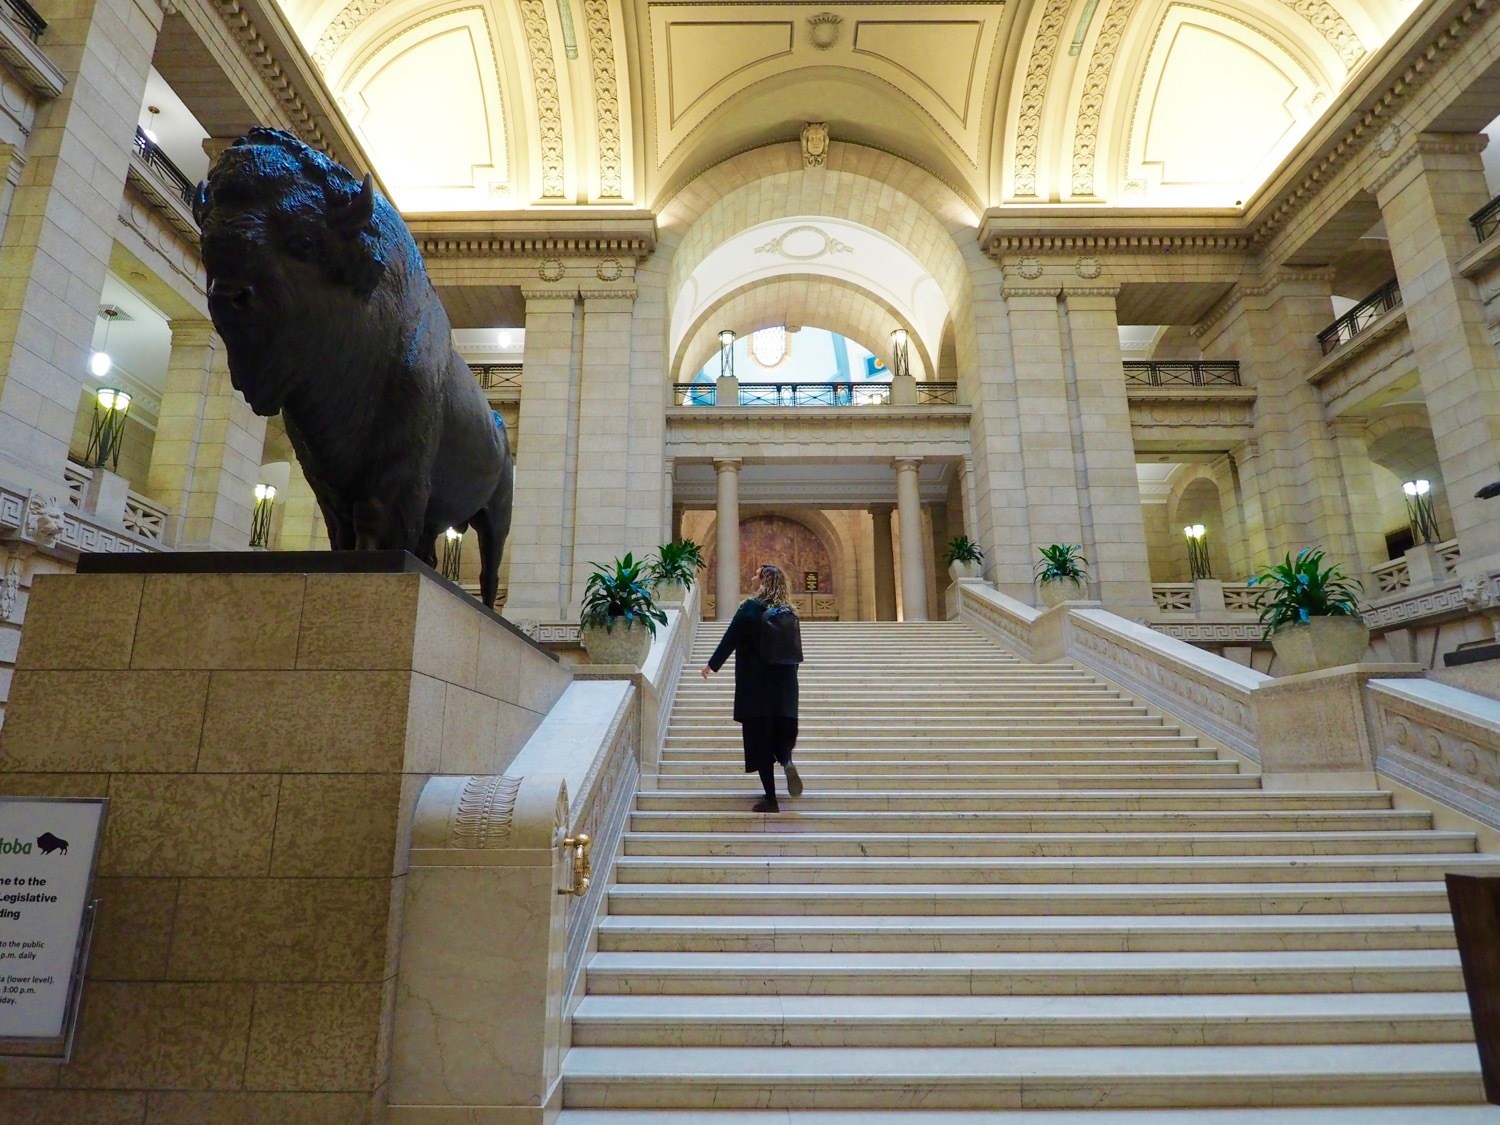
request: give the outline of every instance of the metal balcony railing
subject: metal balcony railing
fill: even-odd
[[[41,35],[48,29],[47,21],[25,0],[3,0],[3,7],[0,7],[0,14],[25,32],[33,43],[39,42]]]
[[[522,364],[470,364],[470,368],[483,391],[520,391],[523,369]]]
[[[813,407],[822,406],[840,407],[889,405],[891,401],[891,383],[854,383],[836,382],[824,383],[792,382],[788,383],[745,383],[740,385],[737,406]],[[716,384],[676,383],[673,387],[673,406],[713,406],[718,404]],[[958,405],[958,386],[956,382],[916,382],[916,405]]]
[[[1480,242],[1483,242],[1500,230],[1500,196],[1497,196],[1471,216],[1469,220]]]
[[[1124,361],[1125,380],[1128,386],[1183,386],[1204,387],[1241,385],[1239,365],[1238,361],[1149,361]]]
[[[195,186],[186,176],[145,133],[141,128],[137,127],[135,131],[134,148],[135,154],[166,184],[172,187],[187,207],[192,208]],[[7,3],[12,3],[16,0],[3,0]]]
[[[1322,352],[1326,357],[1343,344],[1357,337],[1387,313],[1402,306],[1402,298],[1398,280],[1393,278],[1378,290],[1360,302],[1318,334],[1318,339]]]

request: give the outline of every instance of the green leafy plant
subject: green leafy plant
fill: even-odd
[[[955,536],[948,544],[944,554],[944,561],[950,564],[956,562],[971,562],[978,563],[983,561],[984,555],[978,544],[963,535]]]
[[[1248,585],[1264,587],[1256,602],[1265,639],[1285,628],[1307,623],[1312,617],[1339,616],[1360,617],[1357,600],[1362,588],[1359,582],[1347,576],[1338,563],[1323,567],[1324,550],[1304,547],[1294,559],[1288,552],[1283,562],[1250,579]]]
[[[679,584],[689,590],[696,581],[697,572],[706,566],[700,546],[691,540],[684,539],[673,541],[658,548],[657,553],[646,561],[645,574],[654,587],[670,584]]]
[[[594,572],[587,579],[583,595],[581,625],[588,627],[603,627],[611,634],[615,623],[624,622],[627,628],[639,621],[654,637],[657,625],[667,623],[666,614],[656,606],[643,562],[636,562],[631,552],[622,559],[617,558],[609,565],[594,563]]]
[[[1041,558],[1035,565],[1035,582],[1039,584],[1070,579],[1087,582],[1086,559],[1081,555],[1082,546],[1054,544],[1040,549]]]

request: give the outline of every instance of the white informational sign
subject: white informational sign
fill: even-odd
[[[68,1030],[69,1002],[106,803],[103,799],[73,799],[0,797],[0,1054],[4,1054],[8,1039],[62,1039]]]

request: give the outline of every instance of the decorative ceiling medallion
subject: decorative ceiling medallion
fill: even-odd
[[[806,167],[820,167],[824,165],[829,142],[829,131],[825,122],[809,122],[804,127],[801,136],[804,163]]]
[[[756,254],[773,254],[792,261],[811,261],[831,254],[855,252],[853,247],[840,241],[821,229],[810,225],[799,225],[784,232],[772,240],[756,248]]]
[[[560,280],[564,273],[564,266],[561,260],[556,258],[547,258],[542,261],[538,268],[538,275],[543,281],[554,282]]]
[[[814,48],[821,51],[829,50],[838,42],[843,18],[830,12],[822,12],[807,19],[810,28],[809,39]]]
[[[612,282],[618,280],[623,275],[623,269],[620,262],[613,258],[606,258],[599,263],[596,269],[596,275],[599,280],[606,282]]]
[[[1102,266],[1098,259],[1090,256],[1080,256],[1075,263],[1075,271],[1079,277],[1088,280],[1097,279],[1102,273]]]

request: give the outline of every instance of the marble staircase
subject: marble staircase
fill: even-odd
[[[1442,878],[1447,871],[1500,873],[1500,858],[1479,854],[1472,833],[1436,830],[1429,812],[1394,808],[1389,792],[1268,792],[1253,770],[1077,667],[1026,664],[960,623],[806,623],[799,766],[808,792],[772,816],[750,812],[759,782],[743,772],[738,730],[731,720],[732,670],[706,683],[696,676],[719,632],[707,622],[676,697],[657,788],[637,795],[563,1065],[563,1125],[779,1124],[1110,1123],[1450,1125],[1500,1121],[1500,1111],[1485,1106]]]

